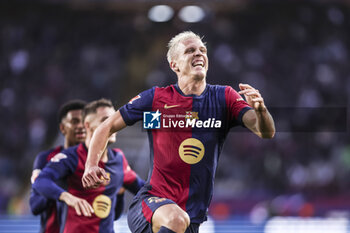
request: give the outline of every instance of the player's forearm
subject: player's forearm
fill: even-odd
[[[102,155],[106,148],[108,142],[108,138],[114,133],[126,127],[126,125],[119,111],[115,113],[107,119],[98,127],[94,133],[90,143],[89,144],[88,156],[87,159],[86,164],[86,168],[89,168],[93,166],[97,166],[100,159]]]
[[[109,136],[110,136],[110,130],[106,127],[101,127],[104,125],[100,125],[96,130],[94,133],[90,143],[89,144],[88,154],[86,164],[86,168],[89,168],[93,166],[97,166],[100,159],[102,155],[106,148]]]
[[[86,162],[86,168],[97,166],[99,161],[100,161],[102,155],[106,148],[109,136],[109,132],[100,127],[98,127],[94,133],[94,135],[93,135],[90,143],[89,146],[88,154]]]
[[[50,199],[58,200],[60,195],[64,190],[60,187],[51,179],[41,174],[35,181],[32,186],[35,191],[47,198]]]
[[[70,204],[70,200],[72,197],[72,196],[69,192],[65,191],[61,193],[59,197],[59,200],[64,202],[68,205]]]
[[[258,135],[262,138],[273,138],[275,133],[275,126],[274,121],[271,115],[267,109],[266,107],[265,110],[261,111],[255,111],[257,119],[257,129],[260,135]]]

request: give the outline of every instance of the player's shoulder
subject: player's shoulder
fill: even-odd
[[[77,152],[78,148],[82,146],[82,143],[75,145],[67,148],[61,151],[63,152],[60,153],[66,153],[73,154]]]
[[[81,144],[66,148],[51,158],[49,165],[49,166],[53,166],[59,169],[67,167],[72,168],[76,168],[77,165],[81,159],[81,157],[85,157],[86,159],[87,153],[88,152],[84,152],[84,154],[80,156],[79,148],[83,147],[82,146],[82,142]]]
[[[233,93],[237,93],[237,91],[229,85],[209,85],[209,88],[214,91],[219,91],[219,90],[223,91],[227,94]]]
[[[56,154],[62,151],[63,150],[63,146],[57,146],[57,147],[49,149],[50,150],[46,150],[39,153],[36,157],[36,159],[41,160],[50,160],[52,156],[53,157]]]
[[[143,91],[136,96],[132,98],[129,102],[129,104],[135,103],[138,102],[143,102],[153,98],[155,94],[155,92],[159,93],[168,92],[173,92],[175,89],[174,85],[168,85],[170,86],[161,87],[157,86],[153,86],[153,87]]]
[[[57,147],[49,149],[50,150],[43,151],[38,154],[35,158],[33,165],[33,170],[35,170],[39,169],[39,170],[43,169],[46,165],[54,156],[62,151],[63,147],[64,146],[57,146]]]
[[[144,91],[140,93],[140,95],[152,93],[152,95],[155,91],[157,89],[162,88],[158,86],[154,86],[150,88],[145,90]]]
[[[115,153],[123,153],[123,151],[119,148],[112,148],[112,151]]]
[[[232,89],[230,86],[225,85],[211,84],[207,84],[207,90],[208,90],[207,92],[209,93],[216,94],[216,95],[220,93],[224,94],[225,93],[231,88]]]
[[[136,104],[140,103],[144,103],[146,100],[146,102],[153,98],[156,87],[157,88],[159,87],[155,86],[151,88],[143,91],[131,99],[129,100],[128,104],[132,104],[136,103]]]
[[[115,160],[121,162],[126,159],[123,151],[119,148],[111,148],[108,150],[112,151],[109,153],[109,159]]]
[[[81,144],[77,144],[77,145],[66,148],[59,153],[60,155],[61,153],[60,159],[64,157],[65,158],[73,158],[78,157],[79,151],[80,148],[84,146],[83,143],[79,143]]]
[[[118,156],[125,157],[124,152],[119,148],[111,148],[111,149],[113,156],[117,157]]]
[[[207,84],[207,87],[211,90],[227,90],[225,89],[230,88],[230,86],[226,85],[212,84]]]

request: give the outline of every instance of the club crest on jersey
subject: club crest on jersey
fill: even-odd
[[[130,99],[128,103],[130,104],[134,103],[132,102],[138,99],[142,97],[139,95],[138,95],[136,96],[131,99]]]
[[[53,157],[52,157],[50,161],[53,162],[58,162],[62,159],[66,159],[67,157],[68,156],[62,153],[59,153],[57,154]]]
[[[199,119],[198,114],[198,112],[186,111],[185,119],[191,119],[189,120],[196,119],[198,120]]]
[[[110,173],[108,172],[106,172],[106,174],[108,178],[109,179],[104,179],[104,177],[103,176],[99,177],[103,180],[102,184],[105,186],[107,186],[111,181],[110,177]]]
[[[146,129],[160,129],[161,127],[161,114],[158,109],[156,112],[144,112],[143,115],[143,128]]]

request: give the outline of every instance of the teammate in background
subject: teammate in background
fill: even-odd
[[[53,157],[64,149],[75,145],[84,141],[86,135],[82,120],[82,112],[86,102],[79,100],[72,100],[61,106],[58,116],[59,124],[59,128],[64,137],[64,145],[58,146],[55,148],[39,153],[35,159],[31,179],[31,183],[33,184],[38,175],[45,166]],[[40,233],[54,233],[59,232],[59,215],[57,211],[57,206],[55,200],[49,200],[32,189],[30,199],[30,207],[33,214],[36,215],[40,214]]]
[[[114,133],[143,119],[145,128],[151,128],[148,132],[151,152],[152,165],[146,185],[135,196],[128,213],[128,224],[132,232],[198,232],[200,223],[206,220],[207,211],[212,197],[215,171],[224,140],[230,129],[238,124],[246,127],[261,138],[272,138],[275,133],[274,122],[265,105],[262,97],[258,90],[247,84],[239,84],[239,93],[229,86],[211,85],[206,83],[206,76],[208,68],[207,48],[199,36],[191,32],[182,32],[171,39],[167,56],[171,68],[177,75],[177,84],[162,88],[154,87],[141,93],[121,108],[109,118],[97,129],[90,143],[89,153],[82,182],[85,187],[89,187],[102,183],[101,175],[106,178],[105,170],[98,163],[102,156],[108,138]],[[245,95],[246,102],[240,95]]]
[[[97,232],[102,233],[113,232],[113,222],[115,218],[115,208],[117,200],[117,194],[123,186],[127,189],[136,194],[139,189],[144,185],[144,181],[138,177],[134,171],[130,168],[126,159],[122,151],[116,148],[104,150],[99,165],[107,171],[108,175],[102,185],[94,187],[88,190],[83,188],[81,181],[87,156],[87,146],[89,146],[93,133],[99,125],[115,112],[111,101],[103,99],[92,102],[86,105],[83,112],[83,120],[86,131],[86,138],[85,142],[64,150],[57,154],[54,158],[41,172],[33,185],[33,189],[48,198],[56,200],[61,200],[67,204],[62,214],[63,218],[62,224],[64,227],[63,232],[68,233],[83,233],[87,232],[92,233]],[[61,179],[65,179],[68,186],[66,191],[54,183]],[[108,138],[108,143],[115,143],[115,133]],[[71,195],[73,195],[79,198],[72,201]]]

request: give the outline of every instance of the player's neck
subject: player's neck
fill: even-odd
[[[64,149],[68,148],[69,147],[75,146],[77,143],[73,142],[69,142],[68,140],[65,140],[64,145]]]
[[[87,133],[85,140],[85,144],[88,149],[90,144],[92,137],[93,136],[89,134],[91,133]]]
[[[178,85],[181,91],[186,95],[196,95],[198,96],[202,94],[206,87],[206,80],[205,78],[201,79],[196,79],[184,77],[182,77],[178,79]]]

